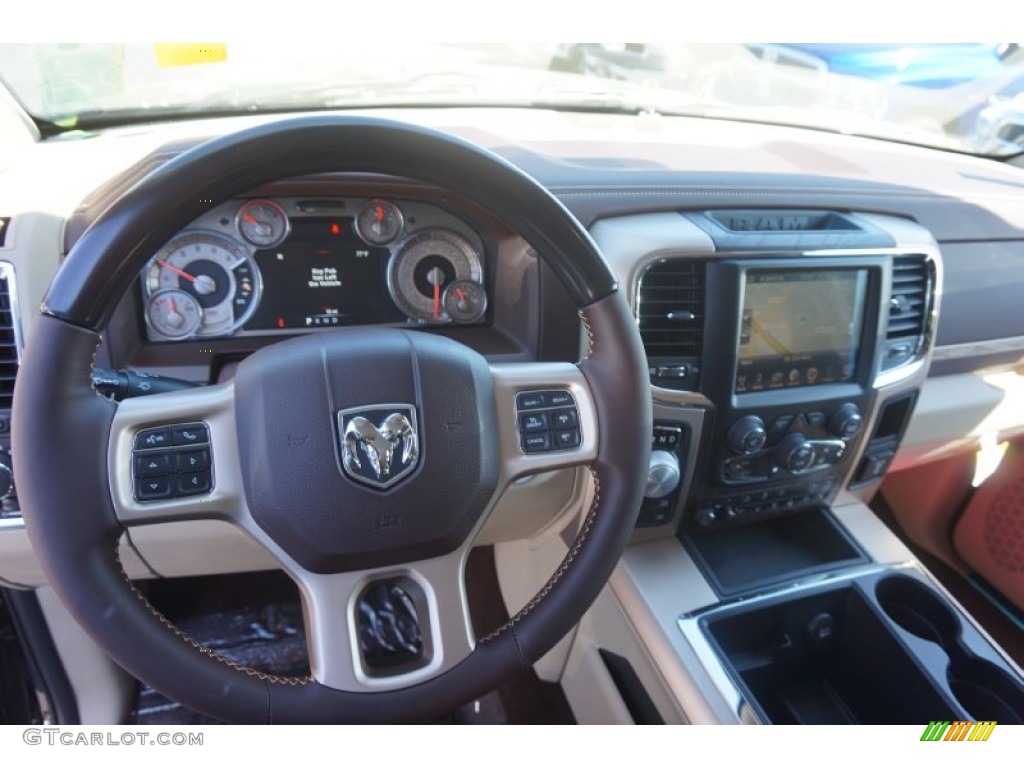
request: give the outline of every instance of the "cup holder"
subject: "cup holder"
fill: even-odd
[[[960,624],[952,610],[929,588],[912,578],[901,576],[892,576],[882,580],[876,587],[876,597],[883,610],[895,623],[908,632],[922,639],[940,645],[949,653],[957,643],[960,633]]]
[[[1024,686],[1009,672],[990,662],[978,657],[965,637],[960,621],[951,607],[931,589],[916,579],[904,576],[888,576],[876,584],[875,594],[881,608],[892,621],[912,635],[940,646],[949,659],[946,674],[951,693],[974,720],[993,720],[1001,723],[1024,724]],[[978,645],[984,641],[978,636]]]
[[[956,659],[949,666],[948,678],[953,694],[975,720],[991,720],[1008,724],[1024,724],[1024,693],[1008,674],[989,662],[977,659]]]

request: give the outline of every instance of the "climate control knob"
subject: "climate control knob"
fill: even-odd
[[[792,433],[783,438],[775,448],[774,459],[778,465],[790,472],[800,472],[813,466],[816,456],[816,450],[814,445],[806,439],[804,435],[799,433]]]
[[[755,454],[765,446],[767,435],[764,424],[761,418],[751,414],[740,419],[732,425],[727,435],[728,446],[736,453],[741,454]]]
[[[857,406],[850,402],[839,407],[829,421],[829,430],[835,436],[841,439],[847,440],[852,438],[859,432],[863,422],[862,417]]]
[[[645,497],[653,499],[663,498],[675,490],[681,480],[681,473],[678,460],[675,454],[661,450],[654,450],[651,454],[649,469],[645,489]]]

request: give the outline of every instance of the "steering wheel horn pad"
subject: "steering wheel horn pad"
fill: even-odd
[[[361,117],[315,116],[268,124],[207,142],[170,160],[112,204],[77,242],[52,283],[29,339],[15,386],[12,433],[16,480],[28,534],[49,581],[80,624],[123,667],[172,699],[219,719],[250,723],[391,722],[430,719],[486,692],[529,666],[569,632],[602,589],[629,539],[641,503],[650,445],[651,404],[645,359],[634,317],[602,257],[579,222],[539,184],[500,158],[465,141],[415,126]],[[209,206],[202,201],[230,199],[269,181],[328,170],[407,176],[474,198],[530,243],[568,289],[586,332],[587,352],[579,362],[493,364],[454,341],[415,331],[363,329],[322,332],[274,345],[240,363],[233,381],[113,403],[92,390],[89,373],[102,332],[152,252]],[[192,519],[223,519],[237,526],[274,557],[296,582],[304,600],[312,676],[295,679],[264,674],[202,649],[150,606],[122,570],[117,547],[127,527]],[[500,495],[516,478],[576,465],[589,468],[594,499],[564,560],[535,598],[496,633],[476,639],[466,603],[463,566],[474,539]],[[423,668],[375,679],[360,665],[350,606],[369,582],[396,573],[417,583],[428,597],[431,657]],[[201,421],[209,425],[215,481],[209,495],[140,504],[132,495],[131,456],[134,433],[155,426]],[[421,442],[416,468],[388,488],[374,488],[345,476],[337,413],[391,403],[414,407]],[[579,408],[583,444],[571,451],[526,455],[519,449],[515,410],[517,392],[553,388],[571,390]],[[395,509],[400,525],[367,523]]]
[[[254,520],[304,568],[321,573],[370,568],[439,556],[457,549],[477,523],[497,487],[499,464],[496,414],[491,372],[482,355],[445,337],[393,329],[352,329],[323,334],[311,334],[267,347],[242,361],[234,378],[239,454],[247,502]],[[407,440],[414,441],[416,464],[412,472],[387,488],[375,488],[348,475],[343,468],[344,434],[339,432],[339,412],[391,414],[387,404],[409,404],[413,412]],[[374,458],[360,445],[357,456],[368,465]],[[395,444],[401,454],[406,444]]]

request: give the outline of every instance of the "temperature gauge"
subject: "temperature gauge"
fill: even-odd
[[[202,320],[202,310],[198,302],[192,295],[181,290],[171,289],[157,292],[150,297],[146,309],[146,319],[152,330],[165,338],[174,340],[187,338],[197,331]]]
[[[487,297],[484,288],[481,284],[467,280],[458,280],[449,284],[445,290],[443,301],[443,308],[451,320],[456,323],[463,324],[476,322],[484,316],[487,306]]]

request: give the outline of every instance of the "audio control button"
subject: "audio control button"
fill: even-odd
[[[148,501],[169,498],[172,494],[172,486],[173,476],[167,475],[141,478],[136,481],[135,497],[139,501]]]

